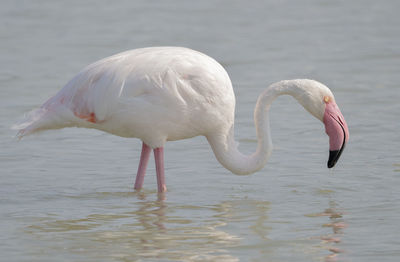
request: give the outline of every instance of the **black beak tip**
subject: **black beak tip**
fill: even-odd
[[[333,150],[329,151],[329,157],[327,165],[328,168],[330,168],[334,167],[338,160],[341,154],[342,150]]]

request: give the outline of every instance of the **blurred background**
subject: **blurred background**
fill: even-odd
[[[399,258],[400,171],[400,104],[400,33],[399,1],[345,0],[189,1],[105,1],[1,0],[0,19],[0,243],[0,261],[395,261]],[[17,141],[10,127],[32,109],[39,106],[85,66],[97,60],[122,51],[141,47],[166,45],[188,47],[210,55],[223,65],[231,77],[237,100],[235,132],[243,152],[252,153],[256,146],[253,112],[257,96],[270,84],[283,79],[304,78],[316,79],[331,88],[350,128],[350,140],[335,170],[327,170],[328,140],[322,124],[307,113],[290,97],[278,97],[271,109],[272,138],[275,146],[269,162],[265,168],[250,176],[234,176],[217,162],[207,142],[203,137],[168,143],[165,148],[166,160],[167,198],[163,201],[157,200],[155,170],[151,159],[142,193],[133,192],[133,187],[141,146],[138,140],[117,137],[97,131],[73,128],[47,132]]]

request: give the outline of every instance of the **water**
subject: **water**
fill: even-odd
[[[251,1],[117,1],[2,1],[0,13],[0,89],[0,180],[0,244],[1,261],[397,261],[400,255],[399,225],[400,213],[399,70],[400,66],[399,1]],[[191,47],[215,57],[226,68],[232,79],[237,97],[236,134],[242,150],[248,153],[255,149],[255,133],[252,120],[253,107],[257,97],[267,85],[278,80],[304,77],[317,79],[332,89],[350,128],[350,141],[337,166],[331,171],[325,168],[328,155],[328,141],[321,124],[307,113],[290,97],[280,97],[273,105],[271,112],[272,134],[275,148],[267,167],[253,175],[241,177],[232,174],[219,165],[203,137],[166,144],[166,178],[169,191],[164,201],[157,198],[154,163],[151,159],[143,191],[137,194],[132,189],[141,146],[140,141],[117,137],[94,130],[70,129],[48,132],[17,141],[9,127],[31,109],[38,106],[57,91],[84,66],[100,58],[128,49],[157,45],[174,45]]]

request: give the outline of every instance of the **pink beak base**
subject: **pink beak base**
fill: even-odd
[[[323,121],[325,125],[325,130],[329,137],[330,153],[328,163],[328,168],[332,168],[338,160],[345,146],[345,144],[349,138],[349,133],[347,124],[340,110],[337,105],[334,101],[330,101],[326,103]]]

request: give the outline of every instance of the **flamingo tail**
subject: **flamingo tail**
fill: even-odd
[[[25,136],[42,131],[49,129],[58,129],[70,126],[74,123],[72,121],[75,117],[72,112],[63,106],[58,107],[48,108],[43,107],[33,110],[25,115],[24,119],[20,122],[12,126],[12,130],[13,129],[18,131],[16,135],[17,138],[20,139]]]

